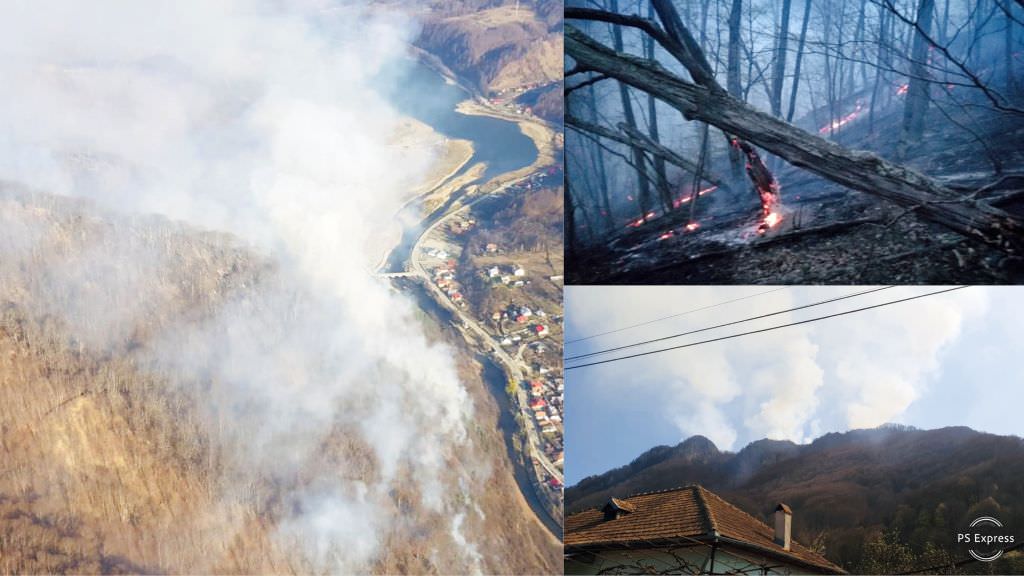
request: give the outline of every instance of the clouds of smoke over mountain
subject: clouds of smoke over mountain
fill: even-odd
[[[214,412],[233,414],[234,441],[247,466],[237,473],[281,478],[311,466],[319,477],[298,483],[287,499],[294,513],[282,520],[281,539],[307,543],[309,560],[335,571],[366,570],[394,525],[386,510],[394,483],[415,479],[412,492],[426,510],[453,512],[444,496],[448,458],[465,440],[468,398],[455,373],[450,350],[430,344],[416,328],[413,306],[366,273],[380,254],[368,249],[432,158],[388,143],[399,117],[372,88],[379,71],[400,59],[416,27],[404,18],[354,2],[245,0],[101,1],[42,0],[7,4],[0,26],[0,74],[6,79],[0,101],[0,178],[47,192],[93,199],[103,207],[134,213],[158,213],[196,226],[233,233],[272,257],[281,280],[231,303],[200,328],[179,328],[155,337],[154,361],[186,377],[216,381],[210,397]],[[76,263],[75,270],[50,270],[54,285],[76,286],[84,276],[74,271],[108,263],[109,275],[89,274],[94,299],[77,299],[65,316],[85,319],[92,345],[123,337],[118,331],[131,307],[107,314],[117,302],[131,302],[138,274],[124,272],[160,265],[115,244]],[[341,429],[373,446],[372,462],[358,470],[355,456],[337,456],[330,466],[313,466],[326,435]],[[450,526],[451,544],[476,554],[460,522]],[[153,295],[139,286],[139,298]]]
[[[846,317],[573,371],[566,382],[570,398],[575,389],[592,396],[587,406],[619,406],[615,399],[626,394],[639,405],[654,406],[662,421],[673,424],[681,438],[696,434],[705,435],[723,449],[736,449],[750,441],[765,437],[805,442],[824,432],[874,426],[900,419],[940,370],[941,351],[957,339],[965,322],[984,313],[987,299],[984,290],[965,290]],[[709,287],[569,287],[566,298],[568,337],[589,335],[763,291],[751,288]],[[854,288],[793,288],[569,346],[570,355],[760,315],[860,290]],[[904,289],[883,291],[843,302],[628,350],[638,352],[776,325],[911,295]],[[569,405],[567,436],[583,417],[603,422],[601,414],[574,415]],[[648,439],[638,449],[650,448]],[[657,426],[648,419],[643,426]]]

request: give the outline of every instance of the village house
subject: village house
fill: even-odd
[[[534,380],[530,382],[531,391],[530,392],[531,396],[536,397],[542,396],[544,391],[542,382],[538,380]]]
[[[640,494],[622,499],[612,498],[599,508],[592,508],[566,516],[565,522],[565,574],[844,574],[843,570],[823,556],[798,543],[791,538],[792,512],[786,504],[778,504],[774,514],[774,529],[699,485],[691,485],[680,488]]]

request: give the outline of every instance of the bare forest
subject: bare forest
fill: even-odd
[[[569,281],[577,283],[1008,283],[1020,280],[1024,230],[1021,193],[1024,188],[1024,104],[1019,77],[1024,60],[1024,6],[1011,0],[571,0],[566,9],[567,240]]]

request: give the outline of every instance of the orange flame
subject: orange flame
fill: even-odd
[[[628,227],[638,227],[642,225],[651,219],[655,217],[656,213],[654,211],[650,211],[644,216],[635,220],[630,221],[625,225]]]
[[[827,124],[819,129],[819,133],[824,134],[830,131],[835,131],[841,128],[858,117],[863,109],[863,102],[857,102],[855,109],[848,114]]]

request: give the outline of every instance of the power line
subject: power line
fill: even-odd
[[[790,312],[801,310],[858,296],[892,288],[896,286],[885,286],[832,298],[804,305],[740,320],[734,321],[713,326],[689,331],[677,334],[653,339],[641,342],[620,346],[600,351],[565,358],[566,361],[595,356],[624,349],[640,346],[652,343],[676,338],[752,321]]]
[[[716,342],[753,334],[761,333],[788,327],[800,325],[886,306],[962,289],[969,286],[958,286],[955,287],[864,307],[823,316],[771,327],[735,334],[671,347],[650,351],[573,366],[566,367],[565,371],[591,366],[613,362],[643,356]]]
[[[595,338],[606,335],[623,331],[677,317],[740,301],[749,299],[790,288],[789,286],[782,286],[777,288],[742,297],[697,308],[663,317],[620,328],[571,340],[565,341],[566,345]]]

